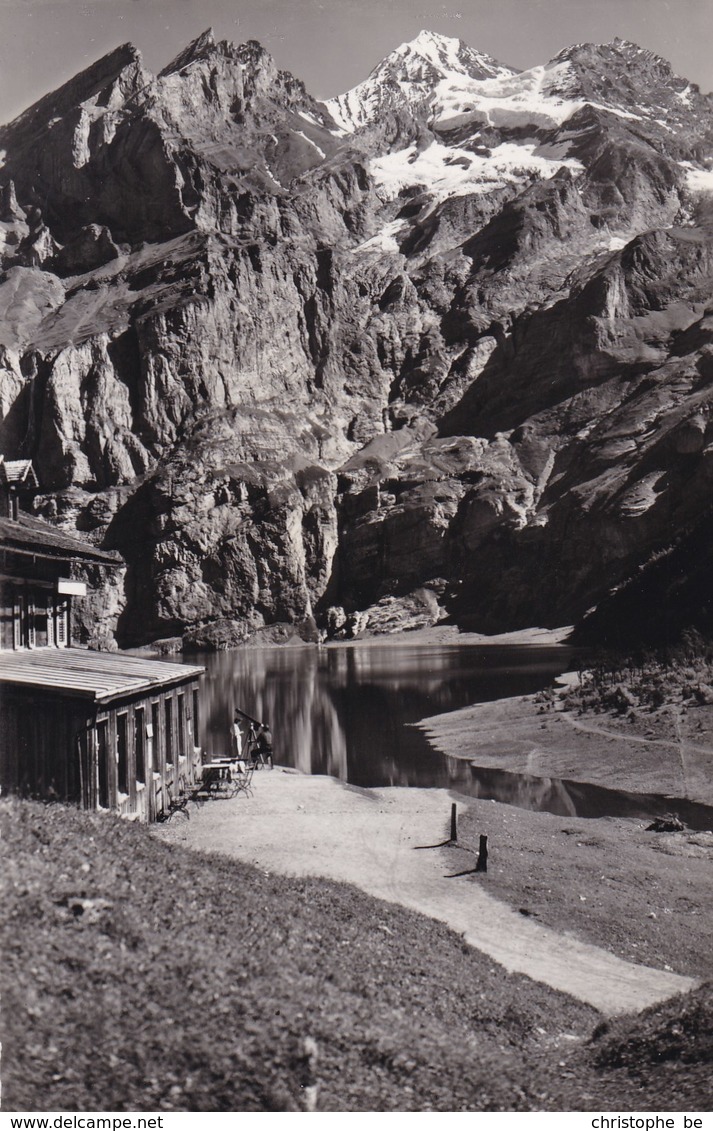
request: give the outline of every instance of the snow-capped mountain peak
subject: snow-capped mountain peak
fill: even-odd
[[[425,30],[390,53],[362,83],[327,105],[344,133],[362,130],[362,140],[373,147],[369,168],[384,202],[406,192],[426,194],[439,203],[452,196],[481,194],[548,179],[563,170],[575,180],[586,169],[583,157],[609,129],[636,128],[638,140],[649,139],[654,153],[674,138],[695,137],[701,154],[710,154],[712,99],[703,97],[694,85],[675,75],[668,63],[645,48],[624,40],[602,45],[583,43],[568,47],[547,63],[518,72],[450,37]],[[700,166],[686,168],[686,181],[693,191],[707,190],[713,176],[706,161]],[[398,114],[396,124],[380,134],[379,125],[390,115]]]
[[[328,101],[327,105],[335,121],[345,130],[352,132],[377,120],[385,112],[432,101],[437,87],[511,76],[517,73],[488,55],[475,50],[457,38],[423,30],[414,39],[399,46],[377,65],[366,80],[344,94]]]
[[[459,39],[423,29],[414,39],[403,44],[390,54],[372,73],[372,77],[384,73],[397,73],[402,81],[439,81],[450,76],[468,76],[472,78],[490,78],[513,73],[510,68],[504,67],[489,55],[476,51]]]

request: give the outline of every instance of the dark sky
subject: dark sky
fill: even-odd
[[[619,35],[667,57],[678,73],[698,83],[705,92],[713,89],[713,0],[464,0],[442,3],[419,0],[0,0],[0,122],[9,120],[44,93],[51,90],[121,42],[131,41],[142,51],[147,67],[157,71],[210,24],[218,37],[239,42],[256,38],[272,53],[279,65],[302,78],[318,99],[342,92],[360,81],[382,57],[424,28],[455,36],[513,66],[524,68],[547,61],[562,48],[581,41],[607,42]]]

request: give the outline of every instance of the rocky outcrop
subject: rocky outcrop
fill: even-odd
[[[314,618],[329,587],[337,541],[334,476],[318,463],[322,426],[313,418],[268,405],[208,415],[198,422],[158,471],[147,477],[109,524],[105,544],[121,551],[129,566],[126,583],[129,600],[119,627],[121,638],[130,643],[181,633],[187,624],[201,629],[207,639],[206,626],[228,623],[235,640],[274,622],[300,624],[308,635],[316,636]]]
[[[119,257],[119,248],[114,244],[108,227],[92,224],[83,228],[63,247],[58,252],[52,264],[59,276],[84,274],[99,267]]]
[[[0,131],[5,160],[0,175],[0,443],[6,455],[33,457],[45,491],[39,511],[123,552],[128,564],[122,593],[108,594],[96,634],[131,645],[162,637],[219,648],[257,634],[390,632],[450,617],[482,631],[574,622],[708,513],[712,381],[713,103],[660,59],[628,43],[579,46],[521,74],[454,40],[426,33],[392,53],[363,84],[325,106],[254,43],[234,46],[205,33],[155,77],[132,46],[120,47]]]

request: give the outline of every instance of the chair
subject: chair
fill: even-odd
[[[252,796],[251,782],[255,768],[253,764],[247,764],[244,760],[239,760],[236,764],[235,768],[232,773],[232,791],[231,796],[237,796],[243,793],[247,796]]]
[[[179,798],[184,798],[199,805],[205,800],[205,794],[202,781],[190,782],[184,777],[180,779],[179,788]]]
[[[179,813],[183,814],[187,819],[190,819],[190,814],[188,810],[189,801],[192,799],[189,793],[179,789],[179,793],[173,798],[168,790],[167,795],[168,803],[164,809],[157,814],[157,821],[162,822],[167,822],[171,820],[173,816]]]

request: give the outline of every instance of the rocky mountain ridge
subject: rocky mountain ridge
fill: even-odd
[[[424,32],[386,58],[358,88],[319,104],[256,43],[235,46],[204,33],[155,77],[130,45],[117,49],[0,130],[0,445],[7,456],[33,456],[44,488],[38,512],[124,553],[129,565],[117,638],[130,645],[168,636],[219,646],[286,624],[308,637],[452,617],[483,632],[575,622],[651,560],[706,521],[711,462],[713,102],[653,54],[624,41],[571,47],[543,66],[519,73],[453,39]]]

